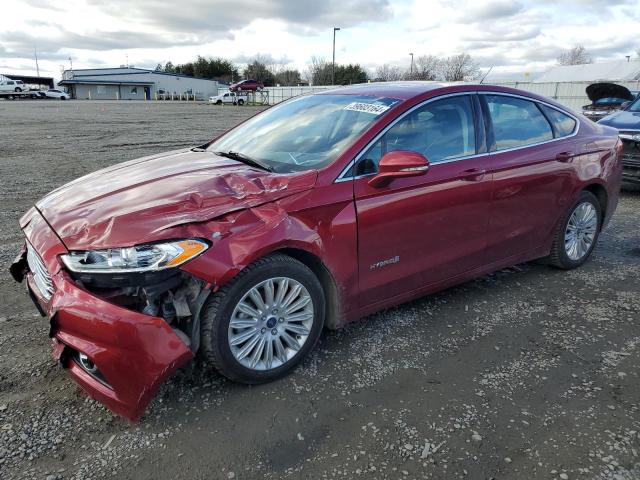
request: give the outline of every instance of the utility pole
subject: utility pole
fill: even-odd
[[[335,41],[336,31],[338,31],[341,29],[338,27],[334,27],[333,30],[333,47],[332,68],[332,80],[331,84],[334,85],[335,83]]]
[[[410,73],[410,74],[412,78],[413,72],[414,54],[412,53],[408,54],[411,56]]]
[[[37,54],[37,50],[35,46],[34,47],[34,52],[36,67],[37,71],[37,75],[38,77],[40,76],[39,71],[39,67]]]
[[[69,57],[70,65],[70,69],[73,74],[73,68],[72,59],[73,58]]]

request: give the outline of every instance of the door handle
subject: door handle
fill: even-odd
[[[463,171],[460,177],[461,180],[472,181],[479,181],[483,179],[486,173],[486,169],[472,168]]]
[[[564,151],[566,152],[561,152],[556,155],[555,159],[560,162],[567,162],[573,158],[575,154],[573,152],[569,151]]]

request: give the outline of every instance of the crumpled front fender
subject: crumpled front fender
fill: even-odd
[[[194,355],[188,347],[163,319],[132,311],[106,302],[75,286],[63,272],[53,278],[57,290],[51,305],[52,331],[54,339],[54,352],[59,352],[63,364],[77,383],[93,398],[104,404],[112,411],[132,421],[137,421],[142,415],[161,384],[179,368],[192,360]],[[100,377],[92,375],[77,362],[74,352],[81,352],[87,355],[100,371]],[[58,342],[65,346],[55,348]]]

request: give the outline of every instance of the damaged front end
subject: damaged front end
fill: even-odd
[[[162,383],[178,369],[193,359],[200,342],[199,333],[200,311],[211,290],[211,285],[178,268],[135,268],[131,271],[118,271],[118,266],[126,266],[127,257],[109,259],[110,268],[97,271],[100,263],[99,252],[69,252],[36,209],[31,209],[21,223],[26,239],[24,247],[11,266],[10,271],[15,280],[25,282],[28,292],[41,313],[50,319],[54,356],[84,391],[116,413],[132,421],[138,420]],[[139,255],[137,261],[149,264],[149,256]],[[112,253],[122,256],[125,249],[114,249]]]
[[[82,288],[109,302],[143,314],[162,318],[195,355],[199,347],[199,329],[200,311],[211,290],[209,284],[177,269],[155,271],[154,272],[134,274],[102,274],[70,273],[70,277]]]

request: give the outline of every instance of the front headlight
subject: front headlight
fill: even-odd
[[[203,241],[194,239],[183,240],[121,248],[86,251],[73,251],[61,257],[67,268],[73,272],[84,273],[118,273],[155,271],[178,266],[196,257],[205,251],[210,246]]]

